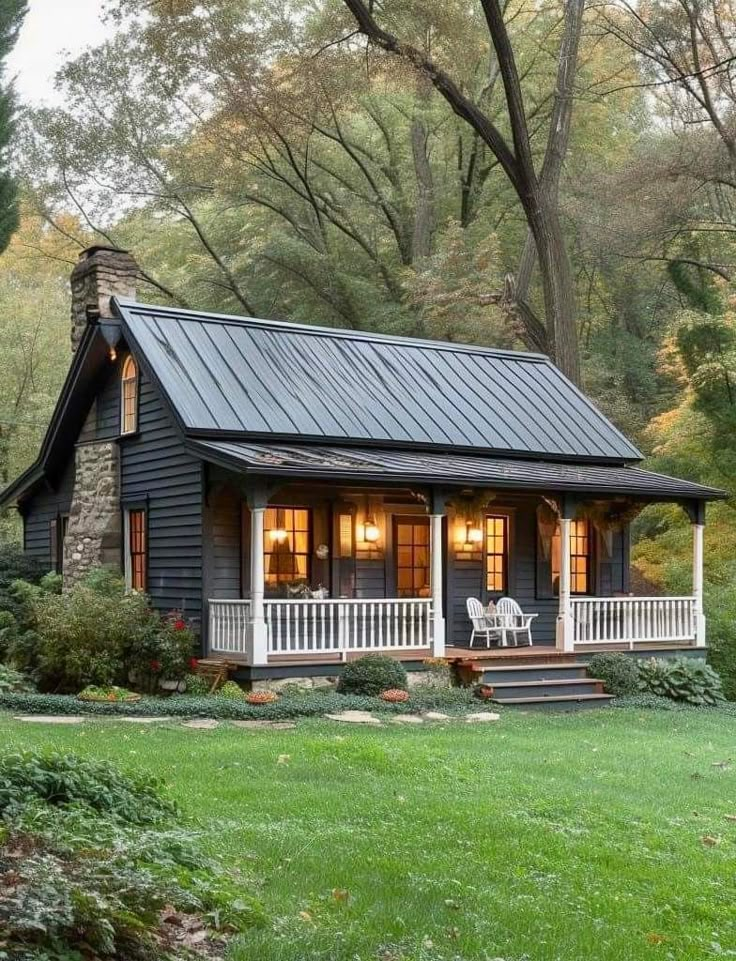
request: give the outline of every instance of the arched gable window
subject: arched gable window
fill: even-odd
[[[121,379],[121,434],[128,434],[133,433],[137,430],[138,422],[138,369],[135,359],[129,354],[123,365]]]

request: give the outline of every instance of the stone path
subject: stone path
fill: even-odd
[[[111,720],[144,725],[165,722],[180,723],[182,727],[200,730],[214,730],[224,723],[244,729],[259,730],[264,729],[281,730],[294,729],[297,725],[295,721],[258,719],[228,720],[222,721],[210,718],[194,718],[185,720],[164,716],[148,717],[138,716],[89,715],[83,716],[61,715],[18,715],[13,719],[29,723],[40,723],[64,725],[80,724],[87,720]],[[409,714],[399,714],[382,718],[393,724],[404,725],[420,725],[426,721],[433,722],[460,721],[471,724],[494,722],[500,720],[500,714],[491,712],[477,712],[464,715],[452,716],[439,712],[429,711],[421,715]],[[342,712],[323,715],[328,719],[338,722],[381,726],[382,719],[365,710],[347,710]]]

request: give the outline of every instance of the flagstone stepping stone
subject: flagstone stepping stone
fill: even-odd
[[[293,729],[297,726],[294,722],[288,721],[275,721],[267,720],[253,719],[251,720],[234,720],[230,722],[233,726],[249,729],[271,729],[280,730]]]
[[[467,723],[477,723],[494,722],[500,720],[500,716],[498,713],[488,712],[479,712],[477,713],[472,713],[467,715],[465,719]]]
[[[431,712],[426,712],[423,716],[425,719],[435,721],[445,721],[451,719],[449,715],[439,712],[429,711]]]
[[[423,724],[424,722],[422,717],[416,715],[400,714],[391,718],[391,723],[400,724]]]
[[[367,711],[359,710],[348,710],[335,714],[329,714],[325,715],[328,719],[352,723],[377,725],[381,724],[380,720]]]
[[[218,727],[220,722],[214,719],[195,719],[184,722],[182,726],[190,728],[210,730]]]
[[[66,724],[79,724],[84,722],[85,718],[82,716],[60,715],[21,715],[13,718],[16,720],[33,723]]]
[[[126,717],[114,718],[114,720],[120,720],[128,723],[149,724],[170,721],[170,717],[165,716],[157,717],[130,716]]]

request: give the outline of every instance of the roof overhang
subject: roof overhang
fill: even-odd
[[[189,449],[204,460],[246,474],[288,480],[348,481],[368,484],[389,483],[436,484],[454,486],[482,485],[508,490],[530,490],[549,492],[574,492],[587,495],[623,496],[652,501],[714,500],[726,498],[724,491],[633,467],[584,464],[567,464],[550,461],[518,460],[448,453],[426,453],[404,450],[304,445],[267,445],[242,442],[188,440]]]

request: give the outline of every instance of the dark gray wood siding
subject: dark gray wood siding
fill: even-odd
[[[241,595],[241,528],[242,496],[237,490],[215,488],[208,498],[204,509],[203,520],[206,564],[205,583],[205,597],[217,599],[238,599]]]
[[[74,481],[74,455],[72,450],[68,464],[56,489],[39,491],[24,505],[24,549],[31,556],[37,559],[51,570],[53,566],[53,560],[51,556],[51,523],[60,514],[68,514],[71,505]]]
[[[186,452],[178,427],[155,386],[141,370],[138,434],[121,439],[121,506],[146,506],[148,513],[148,590],[156,608],[164,613],[173,609],[183,610],[186,616],[199,623],[202,611],[202,462]],[[113,410],[118,404],[111,395],[120,390],[116,388],[100,394],[98,405],[99,437],[112,430]]]

